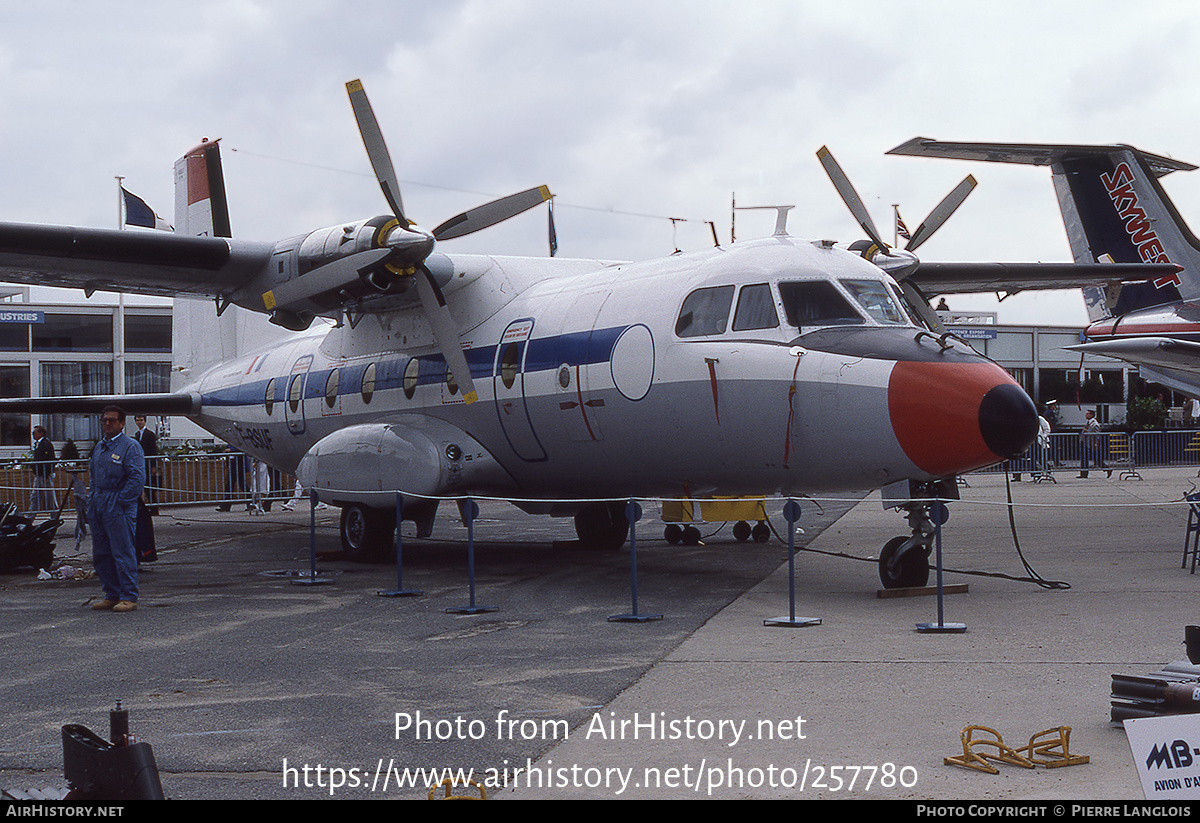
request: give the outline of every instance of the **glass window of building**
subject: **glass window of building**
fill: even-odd
[[[134,362],[125,362],[125,392],[131,394],[156,393],[170,392],[170,375],[171,367],[169,363],[161,362]]]
[[[33,351],[113,352],[113,319],[111,314],[92,315],[88,314],[58,314],[46,312],[44,323],[32,326]]]
[[[109,394],[113,393],[113,366],[111,362],[42,362],[40,368],[40,396],[51,397]],[[46,416],[51,439],[56,441],[71,439],[77,442],[84,440],[97,440],[101,435],[98,415],[70,415],[57,414]]]
[[[172,317],[164,315],[132,315],[127,313],[124,318],[124,346],[126,352],[168,353],[172,352]]]
[[[0,418],[0,445],[9,446],[26,447],[30,444],[31,424],[29,414],[2,414]],[[30,373],[28,365],[0,365],[0,397],[30,397]]]

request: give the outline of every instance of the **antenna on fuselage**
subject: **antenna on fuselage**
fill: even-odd
[[[787,225],[788,213],[796,206],[792,205],[783,205],[740,207],[735,205],[733,208],[735,212],[738,210],[776,210],[776,223],[773,236],[788,236]]]

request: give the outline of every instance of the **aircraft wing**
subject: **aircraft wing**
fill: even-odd
[[[1009,263],[989,262],[947,263],[922,261],[906,279],[920,289],[927,297],[942,294],[991,292],[1014,293],[1024,290],[1044,290],[1080,288],[1118,282],[1124,283],[1174,276],[1181,268],[1173,264],[1105,263],[1088,264],[1068,263]]]
[[[1200,374],[1200,343],[1163,337],[1132,337],[1128,338],[1095,342],[1064,347],[1071,350],[1117,358],[1138,365]]]
[[[34,285],[79,288],[89,293],[98,290],[166,296],[188,295],[209,296],[225,295],[243,285],[268,263],[273,245],[210,237],[195,237],[155,231],[124,231],[0,222],[0,281]]]

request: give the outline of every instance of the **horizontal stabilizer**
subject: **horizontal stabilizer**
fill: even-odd
[[[130,415],[193,415],[199,413],[202,401],[198,393],[172,393],[120,395],[102,395],[46,398],[10,398],[0,399],[0,413],[63,414],[98,414],[105,406],[117,405]]]
[[[1161,337],[1134,337],[1130,338],[1101,341],[1064,347],[1071,350],[1117,358],[1140,365],[1178,370],[1196,374],[1200,372],[1200,343]]]

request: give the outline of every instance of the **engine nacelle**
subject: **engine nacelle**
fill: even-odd
[[[401,227],[395,217],[385,216],[321,229],[276,243],[268,267],[249,284],[233,296],[233,302],[270,313],[279,324],[293,329],[306,327],[314,315],[336,315],[343,307],[381,296],[404,294],[411,285],[413,269],[431,253],[435,241],[428,234]]]
[[[476,440],[452,425],[436,419],[405,417],[394,422],[356,425],[335,431],[315,444],[300,461],[296,476],[305,488],[317,489],[321,501],[338,504],[355,502],[382,508],[394,505],[396,491],[432,496],[448,494],[461,490],[493,490],[512,489],[514,485],[510,476]]]

